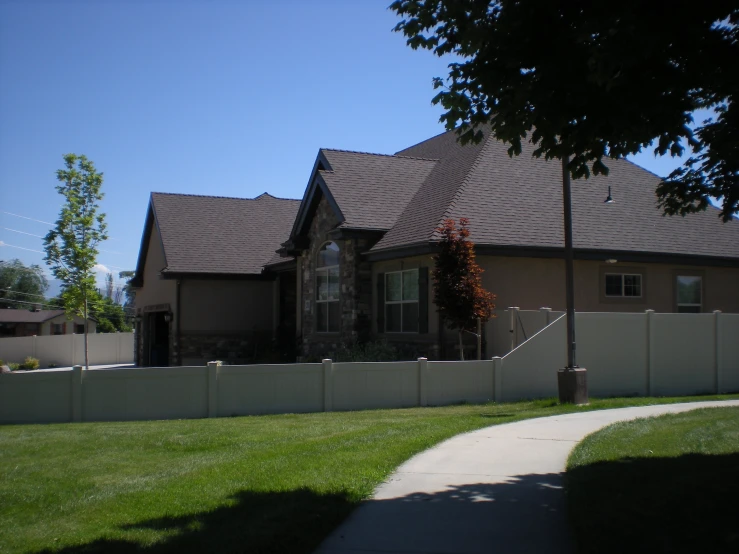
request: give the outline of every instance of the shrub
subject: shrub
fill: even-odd
[[[10,362],[7,364],[11,371],[15,371],[21,368],[19,363]]]
[[[30,357],[26,357],[23,363],[19,364],[19,369],[34,370],[38,369],[40,365],[39,360],[35,358],[28,356]]]
[[[373,362],[398,361],[398,351],[394,346],[383,340],[383,341],[347,344],[342,344],[334,354],[333,361],[338,362]]]

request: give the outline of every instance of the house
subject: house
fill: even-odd
[[[265,308],[261,317],[276,329],[295,331],[301,356],[319,357],[334,351],[341,343],[385,338],[412,353],[445,358],[448,338],[433,305],[433,286],[429,277],[438,238],[436,229],[445,218],[468,218],[485,287],[497,295],[497,305],[534,309],[545,306],[561,311],[565,306],[561,174],[560,164],[532,157],[530,144],[519,157],[509,157],[506,146],[488,134],[480,144],[461,146],[449,131],[392,155],[320,149],[298,210],[285,228],[257,233],[236,240],[229,225],[227,235],[206,225],[201,227],[231,264],[280,235],[285,237],[273,258],[263,253],[259,277],[272,283],[272,317]],[[573,182],[573,228],[575,255],[575,306],[578,311],[592,311],[739,312],[739,220],[721,224],[715,209],[685,217],[663,217],[656,206],[655,189],[661,178],[625,160],[608,160],[609,175]],[[615,203],[603,203],[610,186]],[[209,202],[199,197],[190,197],[195,204]]]
[[[0,309],[0,338],[49,335],[84,334],[84,318],[76,316],[72,319],[68,319],[64,310],[37,310],[33,311],[17,309]],[[96,321],[89,317],[89,333],[96,333]]]
[[[280,260],[275,251],[287,237],[299,206],[299,201],[276,198],[266,193],[254,199],[152,193],[147,214],[136,272],[131,284],[136,290],[136,362],[144,366],[188,365],[217,358],[242,363],[264,354],[277,338],[276,320],[289,327],[286,333],[295,337],[295,307],[288,316],[276,314],[275,298],[286,295],[285,288],[294,294],[295,285],[276,278],[276,273],[262,271],[268,262]]]

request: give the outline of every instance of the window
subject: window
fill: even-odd
[[[75,324],[75,333],[78,334],[84,334],[85,330],[85,325],[83,324]]]
[[[642,274],[605,274],[605,295],[608,297],[629,297],[633,298],[642,296]]]
[[[394,332],[415,333],[419,332],[419,278],[418,269],[385,273],[385,332]]]
[[[338,332],[340,328],[339,277],[339,248],[336,243],[330,242],[322,246],[318,253],[316,267],[316,332]]]
[[[63,335],[64,333],[64,324],[62,323],[52,323],[51,326],[51,334],[54,335]]]
[[[698,276],[691,276],[677,275],[676,280],[677,313],[702,313],[702,277]]]

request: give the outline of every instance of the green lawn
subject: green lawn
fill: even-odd
[[[399,464],[414,454],[459,433],[495,424],[576,411],[680,401],[689,399],[630,399],[593,400],[589,407],[558,406],[554,400],[530,402],[411,409],[167,421],[0,426],[0,552],[196,552],[309,552]]]
[[[739,408],[701,408],[702,410],[614,424],[588,437],[575,448],[568,461],[567,480],[568,507],[580,554],[638,552],[661,553],[738,553],[739,546]]]

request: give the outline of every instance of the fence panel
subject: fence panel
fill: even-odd
[[[647,333],[648,318],[646,313],[577,313],[576,318],[577,360],[579,366],[587,368],[588,389],[590,394],[597,397],[647,395],[648,350]]]
[[[109,370],[94,370],[84,371],[83,420],[92,421],[197,418],[208,417],[207,367],[186,367]]]
[[[18,372],[11,374],[0,374],[0,423],[51,423],[71,421],[72,413],[72,371],[51,371],[49,372]]]
[[[218,416],[246,415],[268,413],[283,413],[316,412],[323,410],[323,377],[321,364],[283,364],[279,365],[236,366],[222,366],[219,370],[217,400]]]
[[[418,405],[419,391],[418,362],[349,362],[333,364],[333,383],[332,404],[334,410],[351,410],[377,408],[392,408],[409,407]]]
[[[473,361],[428,361],[429,380],[428,385],[428,405],[446,405],[463,402],[485,402],[494,400],[494,389],[493,364],[491,360]]]
[[[719,314],[719,344],[720,348],[719,357],[719,368],[720,374],[719,378],[720,388],[719,392],[739,392],[739,314]]]
[[[502,376],[499,380],[501,386],[501,390],[498,395],[501,400],[508,401],[531,398],[541,398],[557,396],[557,370],[563,367],[566,363],[566,316],[562,316],[549,326],[545,328],[514,350],[503,357],[501,365]]]
[[[715,392],[715,373],[716,351],[714,331],[715,319],[713,314],[656,314],[652,314],[651,342],[650,352],[651,360],[651,390],[654,395],[710,394]]]

